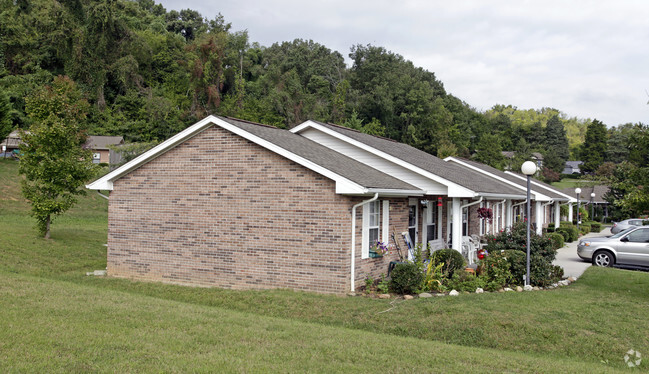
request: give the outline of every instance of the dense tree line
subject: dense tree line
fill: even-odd
[[[25,111],[25,99],[53,81],[56,76],[67,76],[77,85],[90,105],[85,126],[89,133],[101,135],[124,135],[127,141],[146,143],[162,141],[208,114],[220,114],[287,128],[309,119],[336,123],[404,142],[440,157],[453,155],[473,158],[499,168],[516,168],[534,152],[543,154],[549,180],[561,173],[565,161],[592,154],[591,143],[581,146],[593,121],[571,118],[555,109],[521,110],[511,106],[497,105],[486,112],[480,112],[448,92],[434,74],[379,46],[352,45],[349,55],[351,66],[347,67],[341,54],[313,41],[300,39],[263,46],[249,40],[247,32],[235,31],[220,14],[210,20],[194,10],[168,11],[153,0],[0,0],[0,138],[13,128],[28,128],[33,120]],[[605,161],[619,162],[626,154],[623,145],[626,133],[621,131],[604,134],[608,147],[601,158],[588,163],[588,171],[593,172]],[[514,159],[506,159],[500,151],[515,151]]]

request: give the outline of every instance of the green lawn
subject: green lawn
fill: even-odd
[[[74,210],[54,221],[51,241],[37,238],[27,203],[20,198],[16,162],[2,161],[0,167],[0,362],[0,372],[158,371],[279,372],[311,371],[328,372],[595,372],[629,371],[622,359],[626,351],[633,348],[649,358],[649,338],[646,311],[649,306],[649,273],[593,268],[570,287],[544,292],[471,295],[402,301],[324,295],[287,291],[239,291],[186,287],[85,276],[87,271],[105,268],[106,201],[94,193],[82,198]]]

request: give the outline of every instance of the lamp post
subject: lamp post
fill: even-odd
[[[530,215],[530,179],[532,175],[536,173],[536,164],[531,161],[527,161],[522,164],[521,170],[527,177],[527,190],[526,213],[527,226],[526,239],[526,275],[525,284],[526,286],[530,285],[530,226],[531,222]]]
[[[575,192],[577,195],[577,204],[578,202],[577,209],[577,223],[578,235],[580,232],[581,215],[580,208],[580,197],[581,189],[576,187]]]
[[[594,199],[596,195],[593,191],[590,195],[591,197],[591,202],[590,200],[591,208],[591,212],[590,221],[594,221]]]

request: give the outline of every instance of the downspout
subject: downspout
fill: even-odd
[[[471,206],[474,205],[481,203],[483,200],[483,196],[480,196],[480,199],[477,201],[472,202],[461,206],[460,209],[463,210],[463,209]]]
[[[513,209],[514,207],[525,204],[527,203],[527,199],[519,203],[513,204],[511,206],[512,212],[512,216],[513,216]],[[512,226],[514,222],[514,217],[513,217],[512,218]]]
[[[543,208],[544,220],[544,224],[546,220],[545,217],[546,219],[545,212],[545,207],[554,203],[554,200],[550,200],[549,202],[541,205],[542,210]]]
[[[568,205],[569,209],[568,210],[568,221],[572,222],[572,202],[569,201],[567,202],[559,205]]]
[[[469,203],[460,206],[459,211],[459,217],[456,219],[454,215],[454,221],[456,221],[460,224],[456,225],[454,223],[453,227],[454,235],[452,236],[453,242],[453,249],[458,250],[460,253],[462,249],[462,224],[461,217],[463,209],[481,203],[485,197],[480,196],[479,200]]]
[[[379,194],[375,193],[374,197],[370,199],[361,202],[357,204],[352,207],[352,225],[351,248],[351,270],[350,272],[351,276],[351,280],[350,284],[351,292],[355,292],[355,248],[356,226],[356,208],[363,205],[378,199]]]

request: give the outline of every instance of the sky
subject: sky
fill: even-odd
[[[350,65],[350,48],[357,44],[381,46],[434,73],[444,85],[447,91],[480,111],[485,111],[497,104],[512,105],[520,109],[556,108],[570,117],[597,119],[610,126],[628,123],[649,123],[649,0],[575,0],[571,1],[539,0],[535,1],[519,0],[391,1],[319,0],[247,0],[225,1],[191,0],[157,0],[168,10],[194,9],[208,19],[214,19],[219,12],[232,24],[232,31],[248,30],[250,41],[266,46],[296,39],[310,39],[342,54]]]

